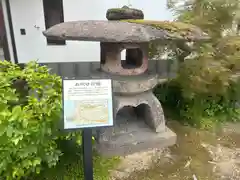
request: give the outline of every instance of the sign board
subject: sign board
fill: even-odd
[[[72,129],[87,128],[109,126],[113,126],[113,110],[112,87],[112,81],[109,79],[99,79],[81,80],[63,79],[63,100],[64,122],[64,129]]]

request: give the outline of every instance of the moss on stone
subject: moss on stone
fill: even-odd
[[[121,12],[125,12],[125,9],[121,8],[111,8],[113,9],[108,9],[107,13],[108,12],[118,12],[116,13]]]
[[[201,36],[205,36],[203,32],[197,27],[193,25],[180,22],[172,21],[174,22],[166,21],[158,21],[146,20],[138,19],[136,20],[123,20],[131,23],[135,23],[152,26],[153,27],[157,29],[165,30],[172,36],[178,38],[190,38],[190,37],[194,39],[194,37],[197,38],[201,39]]]
[[[112,9],[108,9],[107,12],[111,13],[109,12],[114,13],[123,13],[129,10],[132,11],[143,12],[141,10],[132,8],[110,8]]]
[[[117,12],[125,11],[128,10],[139,11],[143,12],[139,9],[133,8],[129,8],[128,6],[124,6],[121,8],[111,8],[106,11]]]
[[[142,11],[138,9],[130,8],[123,6],[125,7],[120,8],[116,8],[108,9],[106,14],[106,18],[109,20],[115,20],[132,19],[144,19],[144,15]]]

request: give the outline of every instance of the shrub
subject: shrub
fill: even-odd
[[[236,104],[239,100],[240,91],[239,86],[239,51],[237,50],[240,46],[239,42],[239,37],[225,37],[215,44],[214,48],[207,46],[198,51],[199,56],[193,59],[187,60],[183,63],[180,69],[178,79],[177,79],[182,90],[182,95],[188,103],[187,109],[184,109],[185,117],[195,123],[205,124],[204,121],[209,121],[209,119],[219,122],[233,120],[235,121],[239,119],[239,113]]]
[[[7,180],[15,179],[19,179],[32,173],[39,173],[43,165],[54,166],[58,162],[59,158],[62,154],[56,142],[60,138],[70,138],[73,134],[62,134],[59,128],[59,123],[61,119],[61,113],[62,109],[61,102],[61,78],[55,75],[49,73],[49,69],[45,66],[39,66],[37,63],[33,62],[28,63],[24,68],[20,68],[18,65],[5,61],[0,61],[0,176]]]
[[[211,36],[211,41],[203,43],[193,43],[191,49],[195,51],[196,56],[184,59],[181,63],[179,70],[178,77],[173,81],[178,82],[172,87],[172,82],[164,87],[170,87],[176,90],[172,91],[168,91],[165,98],[160,94],[160,98],[163,99],[176,98],[174,101],[178,102],[177,106],[170,101],[167,102],[168,105],[172,103],[172,107],[177,107],[177,111],[181,117],[183,119],[192,124],[204,126],[204,127],[216,122],[230,120],[234,120],[235,121],[239,119],[239,108],[237,105],[240,97],[239,80],[240,60],[239,62],[240,52],[240,38],[236,28],[234,27],[234,23],[238,21],[238,16],[236,16],[239,8],[239,1],[235,0],[226,1],[224,0],[213,1],[199,0],[187,0],[183,3],[179,3],[179,0],[168,0],[168,7],[176,14],[176,20],[181,22],[190,23],[199,27]],[[173,91],[179,92],[173,96]],[[158,91],[163,92],[162,87]]]
[[[164,84],[160,85],[155,89],[155,93],[158,98],[164,106],[170,113],[171,118],[178,118],[176,119],[198,127],[207,128],[212,127],[216,123],[228,121],[240,121],[240,113],[238,105],[240,91],[239,86],[239,80],[233,80],[230,75],[228,79],[221,79],[221,75],[216,75],[217,77],[212,79],[220,78],[218,84],[213,81],[208,77],[203,75],[202,80],[198,73],[194,75],[194,71],[190,73],[184,68],[180,72],[178,77]],[[220,83],[223,81],[227,82],[227,85]],[[198,79],[194,79],[194,77],[198,77]],[[198,64],[197,67],[201,67]],[[191,67],[190,69],[195,69]],[[197,64],[196,62],[193,64]],[[204,74],[204,70],[202,73]]]

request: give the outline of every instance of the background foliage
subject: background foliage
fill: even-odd
[[[163,85],[156,89],[156,93],[164,104],[176,111],[176,114],[189,123],[206,127],[211,125],[216,122],[230,120],[238,120],[239,114],[237,103],[239,99],[239,86],[240,40],[237,30],[237,26],[233,26],[239,20],[239,0],[187,0],[183,1],[173,0],[168,0],[168,6],[175,14],[177,22],[178,21],[190,23],[199,27],[211,36],[211,41],[206,43],[195,43],[193,44],[195,56],[188,58],[181,62],[178,74],[176,78],[167,84]],[[179,57],[176,53],[175,58],[180,61]]]

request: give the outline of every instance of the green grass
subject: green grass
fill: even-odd
[[[52,168],[46,168],[37,176],[33,178],[33,177],[30,179],[39,180],[82,180],[84,179],[83,170],[83,165],[81,149],[80,147],[72,147],[67,145],[65,148],[64,155],[61,157],[59,162],[56,167]],[[94,180],[108,180],[109,178],[109,170],[113,169],[118,163],[121,160],[117,157],[109,158],[105,158],[100,156],[96,153],[94,152],[93,160],[94,168]]]

